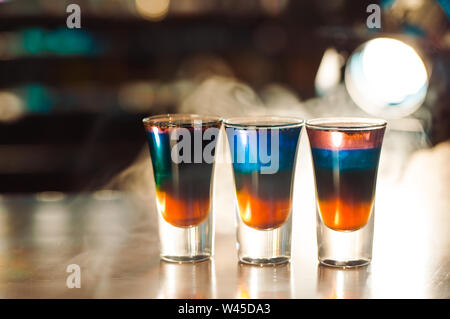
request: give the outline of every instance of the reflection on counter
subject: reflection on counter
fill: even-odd
[[[240,263],[238,266],[239,290],[236,298],[257,299],[292,298],[292,284],[290,264],[288,263],[275,266],[262,267]]]
[[[351,298],[370,298],[369,289],[367,282],[369,275],[369,266],[366,266],[349,269],[336,268],[320,265],[318,265],[317,291],[320,298],[336,299]]]
[[[208,260],[197,263],[172,263],[164,261],[160,261],[160,275],[159,273],[160,283],[159,298],[165,299],[169,298],[176,299],[193,299],[215,298],[214,262],[212,260]]]

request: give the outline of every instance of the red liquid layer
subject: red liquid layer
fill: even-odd
[[[168,192],[158,191],[156,193],[158,209],[166,221],[175,226],[180,227],[187,227],[200,224],[202,222],[206,219],[209,213],[210,205],[209,197],[203,198],[178,198],[171,196]]]
[[[273,229],[282,226],[288,218],[291,211],[291,181],[292,175],[291,171],[284,170],[273,174],[261,174],[257,173],[243,174],[235,171],[236,195],[240,217],[245,224],[250,227],[261,230]]]
[[[288,198],[284,200],[274,199],[261,199],[251,195],[247,190],[242,190],[237,193],[237,200],[238,202],[240,215],[243,221],[247,226],[258,229],[271,229],[279,227],[285,222],[289,215],[291,207],[290,199]]]
[[[326,200],[319,200],[318,203],[322,218],[323,221],[329,228],[340,231],[353,231],[362,228],[367,222],[370,216],[373,204],[373,201],[369,202],[342,200],[337,198]]]

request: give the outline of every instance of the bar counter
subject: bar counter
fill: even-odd
[[[216,190],[215,256],[209,261],[192,264],[179,264],[160,261],[158,250],[158,233],[156,209],[152,195],[144,197],[128,192],[99,191],[92,193],[70,195],[54,193],[18,196],[4,195],[0,197],[0,298],[450,298],[450,216],[448,194],[448,179],[436,172],[435,162],[427,160],[427,152],[410,161],[400,183],[384,178],[382,165],[377,188],[373,261],[369,266],[351,269],[330,268],[318,264],[315,225],[314,189],[308,161],[302,164],[307,168],[299,170],[294,191],[292,261],[285,265],[262,267],[240,264],[237,259],[235,239],[232,195],[224,196],[230,179],[224,176],[216,176],[221,182]],[[80,288],[68,288],[71,274],[67,267],[74,264],[80,267]],[[223,164],[219,164],[217,170],[226,174]],[[386,153],[384,163],[390,158]]]

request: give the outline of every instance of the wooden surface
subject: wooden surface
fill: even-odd
[[[36,196],[0,197],[0,298],[201,298],[205,297],[216,298],[450,298],[450,216],[448,192],[448,171],[442,171],[439,165],[448,166],[448,143],[443,147],[416,154],[403,171],[401,180],[388,179],[389,174],[381,164],[377,189],[373,262],[368,267],[346,270],[318,266],[315,230],[314,189],[308,161],[299,164],[305,168],[298,171],[294,194],[293,229],[293,257],[290,264],[264,268],[239,264],[236,255],[232,204],[225,195],[231,186],[219,184],[216,193],[216,225],[215,256],[211,261],[194,264],[173,264],[159,261],[156,215],[152,195],[145,199],[134,194],[103,191],[83,195],[41,194]],[[66,280],[69,275],[65,270],[70,263],[81,266],[81,288],[67,289]],[[381,158],[385,162],[392,158],[385,153]],[[219,173],[224,166],[218,165]],[[439,152],[445,156],[434,156]]]
[[[397,223],[398,219],[383,218],[376,226],[374,261],[370,266],[351,270],[343,270],[319,266],[316,259],[314,231],[308,232],[310,239],[305,241],[305,233],[294,232],[294,246],[292,263],[275,267],[259,267],[243,265],[237,262],[234,235],[219,232],[216,237],[216,255],[213,260],[196,264],[173,264],[159,261],[157,232],[154,214],[148,212],[147,205],[152,204],[123,195],[115,195],[109,199],[86,196],[69,197],[57,201],[47,202],[28,197],[3,198],[0,205],[0,298],[81,298],[278,298],[343,298],[450,297],[450,258],[448,226],[448,218],[436,211],[434,215],[420,216],[410,225]],[[81,268],[81,288],[66,288],[66,267],[70,264],[78,264]],[[425,217],[434,225],[432,233],[422,223]],[[383,222],[396,222],[392,226],[379,224]]]

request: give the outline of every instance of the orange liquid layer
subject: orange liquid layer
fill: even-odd
[[[193,198],[183,199],[175,198],[164,192],[156,192],[157,202],[157,208],[167,222],[174,226],[181,227],[189,227],[198,225],[206,219],[209,213],[210,207],[210,203],[209,198],[203,199],[191,199]]]
[[[373,206],[372,202],[363,202],[345,201],[338,199],[332,199],[334,200],[320,201],[319,199],[319,207],[322,219],[326,226],[334,230],[341,231],[353,231],[362,228],[368,221]]]
[[[246,191],[241,191],[237,193],[237,199],[241,218],[246,225],[253,228],[263,230],[276,228],[282,225],[288,217],[291,209],[290,199],[284,200],[278,200],[262,199],[256,198]]]

